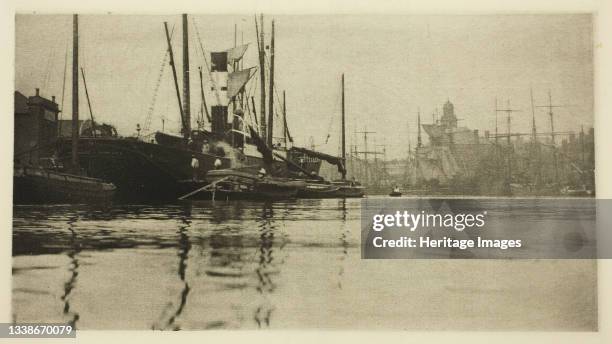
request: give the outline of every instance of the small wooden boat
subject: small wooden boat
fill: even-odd
[[[355,182],[341,181],[336,182],[332,182],[332,185],[336,185],[340,187],[338,191],[339,198],[362,198],[365,194],[365,188],[359,184]]]
[[[389,194],[390,197],[401,197],[402,195],[401,191],[400,191],[399,187],[395,187]]]
[[[98,203],[111,201],[115,193],[116,189],[115,185],[103,181],[99,179],[86,177],[73,174],[64,173],[39,167],[15,167],[13,178],[14,182],[13,199],[15,204],[46,203]]]
[[[310,198],[314,199],[331,198],[359,198],[364,196],[364,187],[355,182],[343,181],[335,181],[333,182],[307,182],[303,188],[298,191],[297,198]]]
[[[585,186],[585,185],[580,186],[582,187],[576,188],[572,188],[568,186],[565,187],[560,190],[561,194],[566,196],[581,197],[590,196],[588,197],[593,196],[593,191]]]
[[[187,198],[198,199],[231,199],[278,200],[294,198],[297,196],[297,191],[305,187],[305,182],[300,180],[294,180],[267,176],[263,176],[249,172],[231,169],[220,169],[207,172],[206,179],[209,184],[178,198],[182,200]]]

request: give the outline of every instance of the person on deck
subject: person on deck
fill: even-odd
[[[263,178],[265,177],[267,173],[265,169],[262,167],[258,172],[258,174],[259,178]]]
[[[199,164],[199,160],[193,155],[192,154],[191,164],[193,176],[193,181],[197,181],[198,177]]]
[[[51,169],[56,170],[56,171],[59,170],[59,166],[58,159],[59,161],[58,157],[57,152],[54,152],[50,159],[50,165]]]

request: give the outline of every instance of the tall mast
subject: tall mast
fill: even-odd
[[[553,109],[551,94],[550,89],[548,92],[549,103],[548,108],[549,106],[549,111],[551,130],[551,138],[553,146],[555,145],[555,134],[554,127],[553,112],[552,107]]]
[[[541,177],[540,159],[539,148],[537,140],[537,135],[535,117],[535,108],[533,94],[533,90],[531,87],[530,92],[531,103],[532,119],[532,150],[531,163],[534,169],[534,184],[539,184]]]
[[[176,68],[171,44],[170,35],[168,29],[167,22],[164,22],[164,27],[167,40],[170,63],[172,69],[173,75],[174,84],[177,98],[179,108],[180,116],[183,127],[185,126],[184,122],[185,118],[184,117],[179,88],[178,84]]]
[[[190,91],[189,70],[189,66],[188,25],[187,14],[182,14],[183,38],[183,104],[184,110],[183,135],[185,138],[189,138],[191,131],[190,99]]]
[[[554,122],[554,117],[552,107],[553,109],[552,101],[551,92],[549,89],[548,93],[549,103],[549,111],[551,131],[551,139],[553,150],[553,162],[554,174],[555,182],[558,182],[559,178],[558,171],[558,161],[556,147],[555,139]]]
[[[537,136],[536,132],[535,113],[535,109],[533,95],[533,89],[530,89],[531,104],[532,120],[532,143],[535,144],[536,142]]]
[[[273,144],[273,134],[274,110],[273,112],[274,104],[274,61],[275,57],[274,46],[274,20],[272,20],[271,33],[270,58],[269,92],[269,110],[268,120],[267,127],[268,125],[267,136],[267,143],[270,148]]]
[[[584,125],[581,125],[580,141],[581,149],[581,161],[583,172],[585,169],[586,164],[585,161],[585,154],[584,135]]]
[[[408,153],[405,167],[404,172],[404,181],[408,181],[408,183],[411,183],[410,179],[411,159],[411,149],[412,151],[410,136],[410,127],[408,122],[407,127],[407,132],[406,130],[408,141]]]
[[[511,116],[513,112],[519,112],[522,110],[512,109],[510,106],[510,100],[507,101],[507,108],[505,109],[498,109],[497,106],[497,98],[496,101],[496,113],[499,112],[505,112],[507,116],[507,142],[509,146],[511,143]],[[497,133],[497,114],[496,116],[496,135]]]
[[[288,131],[286,113],[286,94],[284,89],[283,91],[283,106],[282,110],[283,116],[283,137],[284,141],[285,149],[287,149],[288,138],[287,131]]]
[[[342,142],[342,163],[344,167],[342,171],[342,180],[346,180],[346,153],[345,148],[346,150],[345,143],[345,93],[344,74],[342,74],[341,84],[342,88],[342,104],[341,108],[342,114],[341,120],[342,128],[342,134],[341,138]]]
[[[417,144],[417,148],[423,147],[422,146],[421,129],[421,128],[420,109],[419,107],[418,112],[417,125],[418,129]]]
[[[407,131],[408,145],[408,156],[410,159],[411,149],[411,145],[410,130],[410,126],[408,122],[407,124]]]
[[[415,183],[418,182],[417,180],[419,169],[419,157],[418,152],[419,154],[419,148],[422,147],[421,134],[420,112],[420,106],[418,109],[418,118],[417,129],[418,127],[417,134],[417,146],[415,149],[415,156],[414,154],[415,162],[415,168],[416,166],[415,173]]]
[[[265,61],[264,38],[264,28],[263,13],[260,16],[260,28],[257,27],[257,19],[256,22],[256,30],[258,30],[259,35],[258,40],[259,56],[260,83],[260,134],[262,139],[266,140],[266,120],[265,101],[266,97],[265,86]]]
[[[508,134],[507,138],[507,142],[510,146],[511,140],[511,115],[510,104],[510,100],[508,100],[507,103],[507,134]]]
[[[541,108],[547,108],[550,119],[551,133],[551,140],[553,153],[553,157],[554,179],[557,183],[559,179],[558,162],[557,152],[555,139],[554,120],[553,108],[558,107],[564,107],[564,105],[552,105],[552,98],[550,88],[548,92],[549,104],[547,105],[535,106]]]
[[[495,142],[497,145],[498,141],[498,105],[497,98],[495,98]]]
[[[521,110],[512,109],[510,106],[510,100],[507,100],[507,109],[497,109],[497,112],[506,112],[507,118],[507,148],[508,152],[507,157],[507,183],[511,183],[512,173],[512,157],[513,147],[511,141],[511,116],[513,112],[520,112]],[[497,106],[497,100],[496,102],[496,108]],[[497,130],[497,124],[496,127]],[[497,120],[497,115],[496,118]]]
[[[79,122],[79,109],[78,86],[78,18],[77,14],[73,14],[73,48],[72,81],[72,166],[76,171],[78,164],[78,156]]]

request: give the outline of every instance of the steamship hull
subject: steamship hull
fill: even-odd
[[[208,182],[206,175],[208,171],[215,169],[214,163],[218,159],[221,163],[220,168],[234,168],[239,167],[244,171],[255,173],[265,165],[261,156],[249,154],[239,154],[237,150],[223,156],[205,153],[165,142],[165,144],[144,141],[128,138],[103,137],[99,138],[83,137],[79,139],[78,161],[80,165],[86,172],[88,176],[112,182],[117,188],[117,199],[125,201],[173,201],[187,192],[192,191],[185,188],[186,181],[195,181],[194,185],[203,185]],[[67,165],[71,155],[71,138],[64,138],[59,141],[58,148],[60,157]],[[271,174],[284,176],[294,173],[284,161],[273,161]],[[303,169],[317,173],[321,162],[309,162],[302,164]],[[199,166],[195,174],[191,166],[192,156],[198,160]],[[290,159],[293,155],[287,154]]]
[[[219,159],[223,166],[230,166],[230,159],[199,152],[126,138],[80,138],[78,157],[79,163],[89,176],[109,181],[117,186],[117,197],[121,200],[167,201],[175,200],[181,193],[179,181],[190,179],[204,179],[206,172],[213,168],[215,160]],[[60,159],[67,160],[71,157],[71,139],[64,139],[59,142]],[[199,168],[195,174],[191,166],[192,155],[199,160]]]

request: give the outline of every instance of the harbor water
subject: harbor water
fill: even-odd
[[[210,329],[331,329],[364,330],[390,329],[401,330],[542,330],[597,331],[597,265],[595,260],[364,260],[360,257],[360,199],[298,200],[284,202],[206,201],[159,205],[117,205],[102,207],[66,205],[14,206],[13,226],[12,318],[18,322],[72,323],[79,329],[195,330]],[[552,221],[544,218],[532,221]]]

